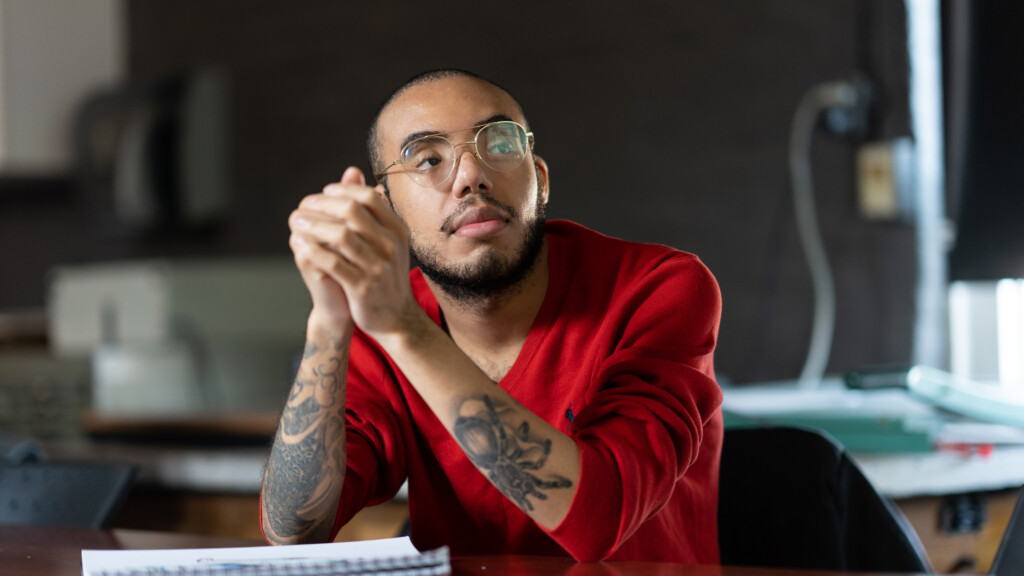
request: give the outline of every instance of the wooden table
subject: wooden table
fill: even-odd
[[[0,526],[0,573],[4,576],[81,576],[81,549],[154,549],[259,546],[264,544],[259,541],[128,530],[99,530],[10,526]],[[670,575],[701,576],[855,576],[855,573],[839,573],[815,571],[690,565],[650,562],[625,562],[579,563],[562,558],[527,556],[474,556],[452,558],[453,575],[494,576],[550,575],[593,576],[666,576]]]

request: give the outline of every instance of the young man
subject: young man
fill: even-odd
[[[340,182],[304,199],[290,217],[290,246],[314,304],[308,320],[306,350],[269,458],[261,499],[262,527],[271,544],[328,541],[360,508],[389,500],[408,477],[411,537],[420,549],[449,545],[453,554],[494,553],[569,555],[579,560],[622,559],[717,563],[717,485],[722,426],[712,360],[720,316],[720,294],[714,278],[694,256],[664,247],[616,241],[566,221],[544,222],[544,208],[550,193],[547,163],[532,153],[533,137],[519,104],[502,88],[467,72],[446,70],[418,76],[394,93],[376,117],[367,142],[379,185],[370,188],[358,168],[347,168]],[[419,267],[409,273],[409,252]]]

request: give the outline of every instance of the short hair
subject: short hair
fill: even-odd
[[[442,68],[421,73],[408,80],[395,90],[380,104],[371,120],[367,135],[366,143],[368,158],[372,172],[376,174],[383,169],[385,161],[380,152],[378,127],[380,116],[387,107],[406,91],[416,86],[444,79],[459,77],[474,79],[488,84],[502,91],[510,97],[526,122],[521,106],[518,101],[507,89],[493,81],[475,73],[466,70],[451,68]],[[384,188],[388,188],[386,182]]]

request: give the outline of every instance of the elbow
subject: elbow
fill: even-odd
[[[326,543],[326,540],[305,538],[301,536],[292,536],[288,537],[275,538],[265,537],[265,539],[270,546],[285,546],[299,544],[317,544]]]
[[[330,542],[331,538],[330,530],[317,529],[302,531],[291,533],[284,533],[280,530],[273,530],[265,523],[261,526],[264,538],[268,544],[275,546],[302,544],[316,544]]]
[[[333,528],[334,520],[333,516],[315,520],[309,520],[292,513],[278,516],[268,509],[261,495],[259,526],[264,539],[268,544],[276,546],[282,545],[328,543],[333,539],[334,532]]]
[[[568,519],[553,530],[546,530],[548,535],[554,539],[565,552],[578,562],[597,562],[605,560],[617,552],[620,547],[621,541],[616,529],[605,524],[604,529],[594,524],[595,518],[601,515],[586,514],[586,518],[578,516]]]
[[[586,534],[581,534],[579,530],[580,525],[578,523],[575,528],[569,531],[561,530],[549,533],[570,556],[577,562],[599,562],[607,559],[617,552],[620,546],[621,542],[615,530],[606,531],[598,529],[586,530]]]
[[[605,560],[609,557],[618,549],[617,542],[585,541],[576,543],[570,546],[565,546],[566,551],[578,562],[597,562]]]

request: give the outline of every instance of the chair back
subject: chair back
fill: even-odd
[[[992,576],[1018,576],[1024,573],[1024,490],[1019,492],[1015,507],[1004,533],[1002,541],[990,571]]]
[[[770,427],[727,429],[724,436],[720,473],[718,524],[722,564],[769,567],[878,572],[931,572],[927,557],[915,531],[899,510],[887,498],[880,496],[839,444],[822,432],[810,428]]]
[[[44,461],[18,464],[0,463],[0,524],[58,525],[91,528],[105,528],[131,488],[137,466],[129,465]]]

